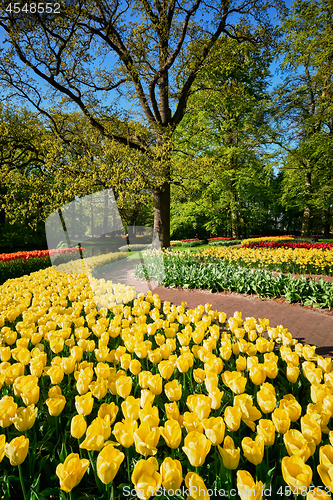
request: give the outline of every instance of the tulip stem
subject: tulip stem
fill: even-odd
[[[19,474],[21,486],[23,494],[24,500],[27,500],[27,496],[26,492],[23,478],[21,469],[21,465],[18,465]]]
[[[87,450],[91,466],[92,466],[93,471],[96,483],[97,486],[99,491],[101,492],[102,490],[101,486],[102,484],[97,474],[97,473],[94,460],[92,454],[90,450]]]
[[[129,486],[131,483],[130,466],[130,456],[129,458],[130,449],[128,448],[126,448],[127,467],[128,477]]]

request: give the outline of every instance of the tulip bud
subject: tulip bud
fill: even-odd
[[[80,460],[79,455],[75,453],[71,453],[71,454],[67,456],[64,463],[59,464],[56,469],[56,473],[60,481],[60,489],[66,492],[69,492],[80,482],[82,478],[89,466],[89,460],[85,459]]]
[[[123,453],[116,449],[113,445],[109,444],[102,449],[97,457],[97,462],[96,466],[97,470],[97,474],[99,478],[104,484],[108,484],[113,480],[119,469],[119,468],[125,457],[124,453]]]
[[[74,438],[79,439],[83,436],[86,431],[87,427],[87,424],[83,416],[84,415],[79,414],[74,416],[71,421],[71,434]]]
[[[5,444],[4,450],[5,454],[9,459],[12,466],[19,465],[23,463],[28,453],[29,443],[29,439],[22,435],[13,439],[12,439],[10,443]]]

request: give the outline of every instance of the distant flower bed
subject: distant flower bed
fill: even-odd
[[[260,242],[256,243],[253,243],[242,246],[248,248],[290,248],[321,249],[332,249],[333,245],[329,243],[318,243],[296,242]]]
[[[275,236],[269,237],[271,236],[263,237],[254,237],[242,240],[242,244],[243,246],[255,243],[264,242],[277,242],[283,240],[292,240],[295,238],[291,235],[286,235],[288,236]]]
[[[215,237],[213,238],[208,238],[207,240],[208,242],[212,241],[223,240],[227,241],[231,240],[235,240],[237,238],[231,237]]]
[[[0,261],[8,262],[12,260],[21,259],[25,262],[27,260],[31,258],[39,258],[63,254],[73,254],[79,252],[79,248],[65,248],[61,249],[43,250],[26,251],[11,253],[6,253],[0,254]]]

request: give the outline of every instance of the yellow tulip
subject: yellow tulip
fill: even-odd
[[[94,403],[93,397],[91,392],[89,392],[81,396],[76,396],[75,399],[75,405],[76,411],[84,416],[86,416],[90,414],[92,410],[93,406],[93,401]]]
[[[74,372],[75,366],[76,361],[74,360],[76,359],[71,356],[67,357],[62,358],[62,362],[61,367],[65,375],[66,374],[70,374]]]
[[[226,372],[223,372],[221,376],[222,376],[223,383],[228,387],[236,394],[240,394],[244,393],[246,384],[247,382],[247,378],[242,376],[241,372],[236,371],[232,372],[228,371],[224,371]]]
[[[287,366],[286,374],[288,381],[295,384],[299,376],[299,367],[294,365],[290,363],[288,363]]]
[[[238,494],[242,500],[246,500],[250,499],[257,500],[262,500],[263,483],[261,481],[255,482],[251,474],[247,471],[239,470],[237,473],[237,486]]]
[[[121,464],[126,456],[121,452],[115,448],[112,444],[107,444],[100,452],[97,457],[96,470],[97,468],[97,474],[99,478],[104,484],[108,484],[113,480],[117,473]]]
[[[291,422],[296,422],[299,418],[301,416],[302,408],[301,406],[293,395],[289,394],[286,395],[285,394],[281,400],[280,399],[279,408],[281,408],[287,410]]]
[[[317,470],[321,479],[323,483],[326,487],[330,488],[330,491],[332,491],[333,485],[333,467],[328,467],[323,464],[320,464],[317,466]]]
[[[80,444],[80,448],[84,449],[91,450],[99,451],[104,446],[104,442],[109,436],[110,427],[105,421],[98,416],[89,426],[87,429],[86,434],[85,440]]]
[[[187,432],[198,432],[202,433],[203,431],[203,425],[196,414],[192,412],[185,412],[184,414],[181,422],[183,427],[185,427]]]
[[[0,401],[0,423],[1,427],[5,428],[11,425],[12,421],[12,418],[14,418],[17,409],[17,405],[14,401],[14,397],[10,396],[7,395],[2,397]]]
[[[272,412],[276,407],[276,398],[274,394],[269,390],[266,388],[261,388],[257,393],[257,401],[260,408],[262,412],[266,414]]]
[[[193,370],[193,377],[196,383],[197,382],[199,384],[203,382],[205,380],[206,374],[205,370],[201,369],[202,368],[198,368]]]
[[[117,440],[120,444],[126,448],[128,448],[133,445],[134,441],[134,433],[138,426],[137,420],[126,419],[122,422],[118,422],[116,423],[112,432],[115,436]]]
[[[158,374],[154,375],[151,375],[148,379],[148,383],[147,381],[148,387],[148,388],[154,395],[158,395],[162,393],[163,388],[162,381],[162,377]]]
[[[130,372],[134,375],[139,375],[141,371],[141,364],[139,360],[135,359],[131,361],[129,367]]]
[[[87,424],[82,414],[78,414],[73,417],[71,421],[71,434],[74,438],[79,439],[83,436],[86,431],[87,427]]]
[[[184,445],[182,448],[184,452],[187,456],[192,466],[197,467],[203,465],[206,457],[209,452],[211,447],[211,443],[202,433],[196,432],[190,432],[185,438]]]
[[[254,441],[249,437],[244,437],[241,443],[243,451],[245,458],[255,465],[257,465],[261,463],[263,459],[264,451],[264,446],[265,442],[263,438],[259,435],[257,435]]]
[[[135,448],[137,452],[145,456],[154,455],[158,452],[156,447],[160,437],[160,431],[158,427],[150,427],[148,421],[143,421],[140,425],[134,432],[134,436]]]
[[[219,452],[222,458],[223,464],[224,467],[230,470],[235,470],[238,466],[240,458],[240,448],[235,449],[234,441],[230,436],[226,436],[224,440],[223,447],[219,446],[218,447]]]
[[[225,424],[222,417],[210,417],[212,418],[202,420],[203,428],[204,426],[206,436],[211,442],[214,447],[221,444],[224,438],[225,430]]]
[[[206,396],[202,394],[198,395],[192,395],[188,396],[186,403],[190,410],[195,413],[198,417],[201,422],[204,418],[208,418],[211,410],[211,400],[209,396]]]
[[[173,374],[174,370],[175,367],[173,362],[168,360],[163,360],[165,361],[161,361],[158,365],[158,369],[160,374],[163,378],[167,380],[170,379]]]
[[[244,423],[254,431],[255,429],[255,421],[261,418],[262,414],[257,408],[253,406],[253,401],[251,396],[247,394],[241,394],[243,395],[238,395],[234,397],[234,406],[240,408],[242,412],[242,419]]]
[[[142,390],[143,389],[148,389],[148,381],[149,379],[152,375],[150,371],[141,371],[139,374],[139,384]]]
[[[160,433],[164,439],[166,443],[170,448],[175,449],[179,447],[182,438],[182,434],[180,425],[178,421],[179,420],[167,420],[164,425],[164,427],[159,427]]]
[[[186,486],[189,490],[189,494],[188,499],[199,500],[210,500],[207,489],[203,480],[199,475],[193,472],[188,472],[185,478],[185,482]]]
[[[266,378],[266,373],[264,365],[259,363],[254,365],[249,369],[249,375],[252,382],[256,385],[260,385],[264,383]]]
[[[167,419],[172,420],[178,420],[180,414],[179,409],[176,402],[171,402],[173,403],[165,403],[165,410],[167,418]]]
[[[294,456],[289,457],[283,457],[281,465],[282,473],[284,481],[288,484],[293,492],[298,488],[306,487],[307,489],[310,485],[312,480],[312,470],[310,466],[306,465],[304,461],[300,457]]]
[[[80,460],[79,455],[75,453],[70,453],[72,454],[68,455],[63,464],[59,464],[56,469],[56,473],[60,481],[60,489],[66,492],[69,492],[80,482],[82,478],[89,466],[89,460],[85,459]]]
[[[102,399],[106,396],[108,389],[108,381],[102,378],[98,378],[97,380],[90,383],[89,385],[89,389],[93,395],[95,397],[100,400],[101,399]]]
[[[159,425],[159,421],[160,421],[158,409],[156,406],[152,406],[152,404],[148,402],[144,406],[139,412],[139,416],[141,423],[144,422],[148,422],[151,427],[156,427]]]
[[[171,402],[180,400],[182,395],[182,385],[178,382],[179,381],[175,379],[172,381],[167,383],[164,387],[164,391],[167,397]]]
[[[245,357],[241,356],[239,356],[236,361],[236,370],[242,372],[247,368],[247,362]]]
[[[105,420],[106,420],[106,418],[111,426],[114,422],[116,418],[119,409],[114,402],[109,403],[111,404],[103,403],[99,408],[98,413],[98,417],[99,417]]]
[[[301,432],[295,429],[290,429],[284,434],[283,439],[289,456],[296,456],[301,458],[305,463],[311,455],[312,456],[315,451],[316,447],[314,441],[309,441],[305,438]]]
[[[167,456],[162,463],[160,468],[160,472],[162,479],[162,486],[168,491],[173,490],[174,492],[179,489],[183,480],[182,473],[182,468],[181,464],[178,460],[174,460]]]
[[[19,465],[23,463],[28,453],[29,443],[29,439],[22,435],[15,438],[10,441],[10,443],[5,444],[4,451],[5,454],[10,461],[10,464],[13,466]]]
[[[151,457],[146,460],[140,460],[136,465],[133,471],[131,478],[138,496],[142,500],[148,500],[150,497],[155,495],[158,490],[161,486],[162,478],[158,471],[159,467],[157,459],[155,457]]]
[[[277,408],[273,411],[272,416],[272,420],[278,433],[285,433],[289,430],[291,421],[289,415],[287,411],[281,408]]]
[[[125,419],[138,420],[139,416],[140,406],[140,399],[138,398],[136,399],[132,396],[128,396],[125,401],[122,402],[121,406],[123,414],[125,418]]]
[[[116,381],[116,386],[117,394],[123,398],[124,400],[128,397],[131,392],[132,388],[132,378],[123,375],[119,377]]]
[[[333,466],[333,446],[331,445],[324,445],[326,446],[321,446],[319,450],[319,458],[320,464],[324,465],[328,468]]]
[[[271,446],[274,444],[275,440],[275,427],[272,421],[268,419],[260,419],[258,424],[257,427],[257,434],[263,438],[264,440],[265,446]]]
[[[236,432],[239,429],[242,417],[242,412],[240,407],[237,407],[227,406],[224,411],[224,419],[228,429],[230,431]]]
[[[66,399],[63,395],[59,395],[56,397],[47,398],[46,403],[48,407],[48,410],[51,416],[58,416],[63,410],[66,404]]]
[[[312,417],[308,414],[305,414],[301,419],[301,430],[303,435],[308,441],[313,440],[317,446],[320,444],[322,439],[322,433],[320,423],[318,422]]]
[[[217,375],[218,374],[210,373],[209,373],[206,377],[204,381],[205,382],[205,386],[208,392],[210,392],[218,388],[219,379]]]
[[[141,390],[140,405],[142,409],[146,404],[147,403],[153,404],[155,396],[151,391],[146,389],[143,389]]]
[[[211,408],[214,409],[219,409],[221,405],[221,401],[223,397],[224,393],[224,391],[220,391],[218,388],[214,388],[210,391],[209,391],[208,395],[211,399]]]
[[[21,407],[16,410],[15,415],[12,419],[12,421],[16,429],[20,432],[24,432],[32,428],[35,422],[38,409],[34,405],[30,405],[27,407]]]
[[[319,423],[320,423],[321,429],[323,433],[329,433],[329,430],[327,426],[332,414],[326,407],[324,407],[322,403],[319,403],[315,404],[308,404],[306,413],[314,417],[315,420]]]

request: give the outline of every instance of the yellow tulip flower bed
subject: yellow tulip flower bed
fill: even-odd
[[[269,237],[260,237],[243,239],[242,241],[242,245],[246,245],[259,243],[263,242],[274,242],[285,241],[290,240],[291,242],[295,239],[294,238],[293,236],[275,236]]]
[[[111,252],[97,256],[75,260],[69,262],[54,266],[55,269],[60,272],[76,273],[87,272],[89,273],[93,270],[100,266],[106,265],[125,258],[128,256],[123,252]]]
[[[63,274],[51,268],[4,283],[0,288],[0,387],[0,424],[1,496],[5,499],[15,498],[34,499],[64,498],[81,499],[138,498],[145,500],[151,497],[207,500],[214,497],[230,497],[243,499],[284,498],[292,494],[309,499],[329,498],[333,480],[333,431],[329,428],[333,409],[333,360],[316,355],[314,346],[300,344],[283,326],[271,327],[267,319],[242,318],[240,311],[228,318],[224,312],[212,310],[209,304],[186,310],[186,303],[175,306],[150,293],[134,297],[132,288],[96,280],[91,284],[85,274]]]
[[[254,248],[216,247],[201,250],[197,255],[209,261],[223,260],[230,264],[251,268],[263,269],[300,274],[314,274],[333,275],[333,250],[294,248]]]

